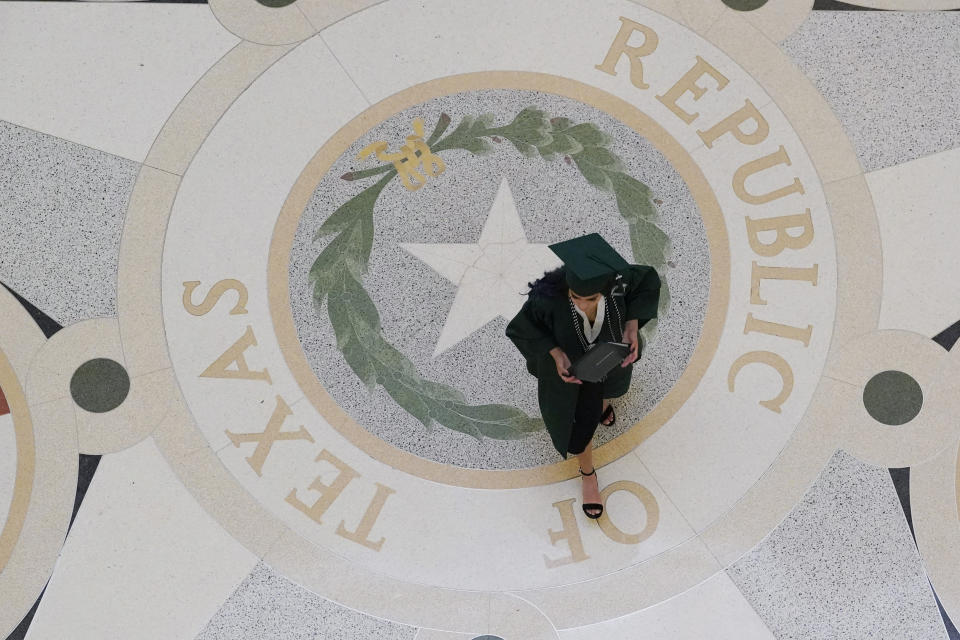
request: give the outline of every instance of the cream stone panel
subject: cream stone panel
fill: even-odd
[[[0,119],[142,163],[169,114],[200,76],[237,43],[237,38],[222,28],[206,6],[115,2],[85,3],[13,2],[0,4],[0,23],[5,26],[0,45],[0,57],[4,62],[0,75],[1,86],[19,88],[0,94]]]
[[[308,19],[315,29],[321,30],[330,25],[367,8],[383,1],[384,0],[298,0],[297,6]]]
[[[256,78],[280,58],[292,49],[294,45],[266,46],[244,41],[233,48],[215,65],[211,67],[183,99],[167,121],[144,161],[146,165],[179,175],[185,173],[191,159],[219,118],[241,92],[247,88]]]
[[[707,548],[697,539],[692,539],[645,562],[599,578],[552,589],[516,592],[547,616],[559,631],[595,624],[634,613],[682,592],[716,574],[721,569]],[[584,607],[583,602],[589,602],[592,606]]]
[[[774,636],[736,586],[724,572],[719,572],[712,577],[675,597],[638,612],[598,624],[565,630],[560,633],[560,640],[628,640],[640,637],[655,640],[700,640],[704,638],[715,640],[773,640]]]
[[[956,261],[955,252],[960,240],[960,229],[956,223],[956,213],[960,207],[960,192],[952,186],[960,172],[960,149],[955,149],[870,173],[865,176],[876,207],[882,245],[884,294],[880,309],[879,328],[908,330],[932,337],[960,319],[960,282],[955,276]]]
[[[105,457],[99,465],[29,630],[31,640],[70,638],[191,638],[197,635],[258,561],[256,557],[228,535],[197,503],[178,480],[150,439],[120,453]]]
[[[521,638],[533,640],[558,640],[557,631],[549,619],[527,601],[514,595],[504,594],[495,594],[491,596],[488,634],[504,638]]]

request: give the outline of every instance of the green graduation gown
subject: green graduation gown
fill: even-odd
[[[550,350],[558,346],[574,361],[584,353],[574,322],[583,322],[571,312],[568,295],[551,297],[531,295],[506,328],[506,334],[516,346],[525,359],[528,371],[538,379],[538,400],[542,416],[555,447],[565,459],[568,454],[568,446],[572,430],[579,389],[579,385],[564,382],[559,376]],[[624,297],[616,300],[623,322],[636,318],[639,327],[656,317],[659,298],[660,279],[656,271],[650,266],[632,265],[621,273],[626,289]],[[603,398],[614,398],[623,395],[629,388],[633,366],[615,368],[604,381]],[[611,341],[619,339],[620,335],[611,335],[609,325],[605,322],[597,341]],[[615,322],[616,314],[611,307],[611,296],[606,296],[607,315]]]

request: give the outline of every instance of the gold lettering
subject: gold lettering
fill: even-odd
[[[225,279],[217,282],[208,293],[202,302],[198,305],[192,304],[192,295],[195,289],[200,285],[200,281],[188,281],[183,283],[184,289],[182,300],[185,309],[193,315],[200,316],[209,312],[217,303],[224,293],[230,290],[235,290],[239,293],[237,303],[229,313],[231,315],[247,314],[246,305],[248,297],[247,289],[243,283],[235,279]]]
[[[768,351],[755,351],[744,354],[732,364],[728,374],[728,387],[730,392],[735,392],[735,379],[740,370],[745,366],[753,363],[764,364],[776,370],[781,377],[782,385],[780,393],[774,398],[760,401],[760,405],[776,413],[780,413],[782,405],[792,392],[794,381],[792,370],[787,362],[780,356]]]
[[[630,78],[633,85],[641,89],[649,89],[649,85],[643,81],[643,67],[640,59],[654,52],[658,44],[658,34],[649,27],[620,16],[621,27],[602,64],[594,66],[595,68],[611,75],[616,75],[616,65],[620,58],[625,55],[629,61],[630,67]],[[631,46],[627,44],[631,36],[636,31],[640,31],[644,36],[644,43],[639,46]]]
[[[377,482],[377,492],[364,514],[356,531],[348,531],[345,527],[345,521],[341,521],[337,529],[337,534],[345,538],[379,552],[386,538],[381,537],[376,543],[368,539],[370,533],[388,497],[396,491]]]
[[[767,301],[760,296],[760,282],[766,279],[806,281],[817,287],[818,279],[818,265],[816,264],[811,267],[803,268],[761,266],[753,260],[751,275],[751,292],[750,303],[756,305],[766,305]]]
[[[754,195],[746,190],[745,182],[750,177],[764,170],[780,164],[791,166],[791,162],[785,148],[781,145],[777,151],[767,156],[749,162],[737,169],[733,178],[733,187],[736,194],[742,201],[751,204],[763,204],[793,193],[806,193],[799,179],[795,177],[792,184],[774,191],[761,195]]]
[[[199,377],[234,379],[263,380],[272,385],[272,381],[266,368],[260,371],[253,371],[248,367],[244,353],[246,349],[257,344],[252,327],[248,325],[244,334],[230,347],[208,367],[201,373]],[[231,364],[235,364],[237,368],[227,369]]]
[[[697,56],[695,65],[687,72],[664,94],[655,97],[672,112],[686,123],[690,124],[698,117],[700,113],[688,113],[676,104],[678,99],[686,93],[691,93],[693,101],[698,101],[708,89],[697,84],[698,80],[707,74],[717,82],[717,91],[723,90],[730,81],[716,69],[702,58]]]
[[[805,347],[809,346],[809,342],[811,337],[813,326],[809,325],[804,329],[787,325],[756,319],[751,313],[748,313],[744,329],[744,334],[755,332],[763,333],[772,336],[795,340],[802,342]]]
[[[342,492],[352,479],[358,478],[359,474],[324,448],[317,457],[316,461],[327,461],[341,471],[332,483],[328,485],[323,483],[318,475],[309,486],[311,490],[319,492],[321,496],[313,504],[308,506],[297,498],[296,488],[292,489],[285,501],[304,513],[318,524],[322,524],[321,517]]]
[[[601,501],[605,505],[609,496],[618,491],[626,491],[636,496],[644,507],[646,514],[646,522],[644,528],[637,534],[627,534],[614,525],[610,517],[601,517],[598,521],[599,526],[606,536],[615,542],[623,544],[638,544],[652,535],[658,526],[659,518],[659,507],[654,495],[645,487],[633,481],[622,480],[610,484],[601,491]]]
[[[735,112],[706,131],[700,130],[698,134],[704,142],[707,148],[712,148],[714,142],[725,133],[730,133],[740,142],[747,145],[755,145],[765,140],[769,132],[769,124],[748,98],[744,107]],[[753,121],[755,126],[753,133],[748,133],[741,128],[748,121]]]
[[[262,469],[274,443],[279,440],[306,440],[310,442],[315,442],[307,430],[301,425],[297,431],[289,432],[280,432],[285,419],[293,412],[280,395],[276,395],[277,404],[265,430],[258,433],[243,433],[237,434],[228,430],[224,431],[237,449],[242,443],[258,442],[253,455],[246,458],[248,463],[258,476],[262,476]]]
[[[550,569],[565,565],[583,561],[589,559],[584,549],[583,543],[573,510],[575,499],[573,498],[552,504],[560,513],[562,527],[560,531],[548,530],[551,544],[555,546],[560,540],[566,540],[571,552],[568,556],[555,559],[549,558],[545,553],[543,556],[546,567]]]
[[[808,207],[803,214],[789,215],[760,219],[745,217],[749,242],[751,249],[760,256],[769,257],[777,255],[787,248],[797,250],[807,247],[812,241],[814,237],[814,231],[810,209]],[[761,242],[759,238],[760,232],[776,232],[776,237],[772,242],[768,243]],[[787,230],[801,228],[802,232],[796,236],[789,234]]]

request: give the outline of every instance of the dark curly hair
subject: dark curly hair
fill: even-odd
[[[563,297],[567,295],[568,287],[564,267],[560,266],[550,271],[545,272],[542,277],[532,282],[528,283],[529,290],[527,295],[534,297]]]

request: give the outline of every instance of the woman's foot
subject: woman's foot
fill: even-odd
[[[607,403],[604,407],[600,422],[605,426],[612,426],[614,423],[615,425],[616,417],[615,413],[611,404]]]
[[[602,500],[599,489],[595,469],[586,474],[581,468],[583,499],[583,509],[586,515],[592,519],[597,519],[602,515],[603,509]]]

